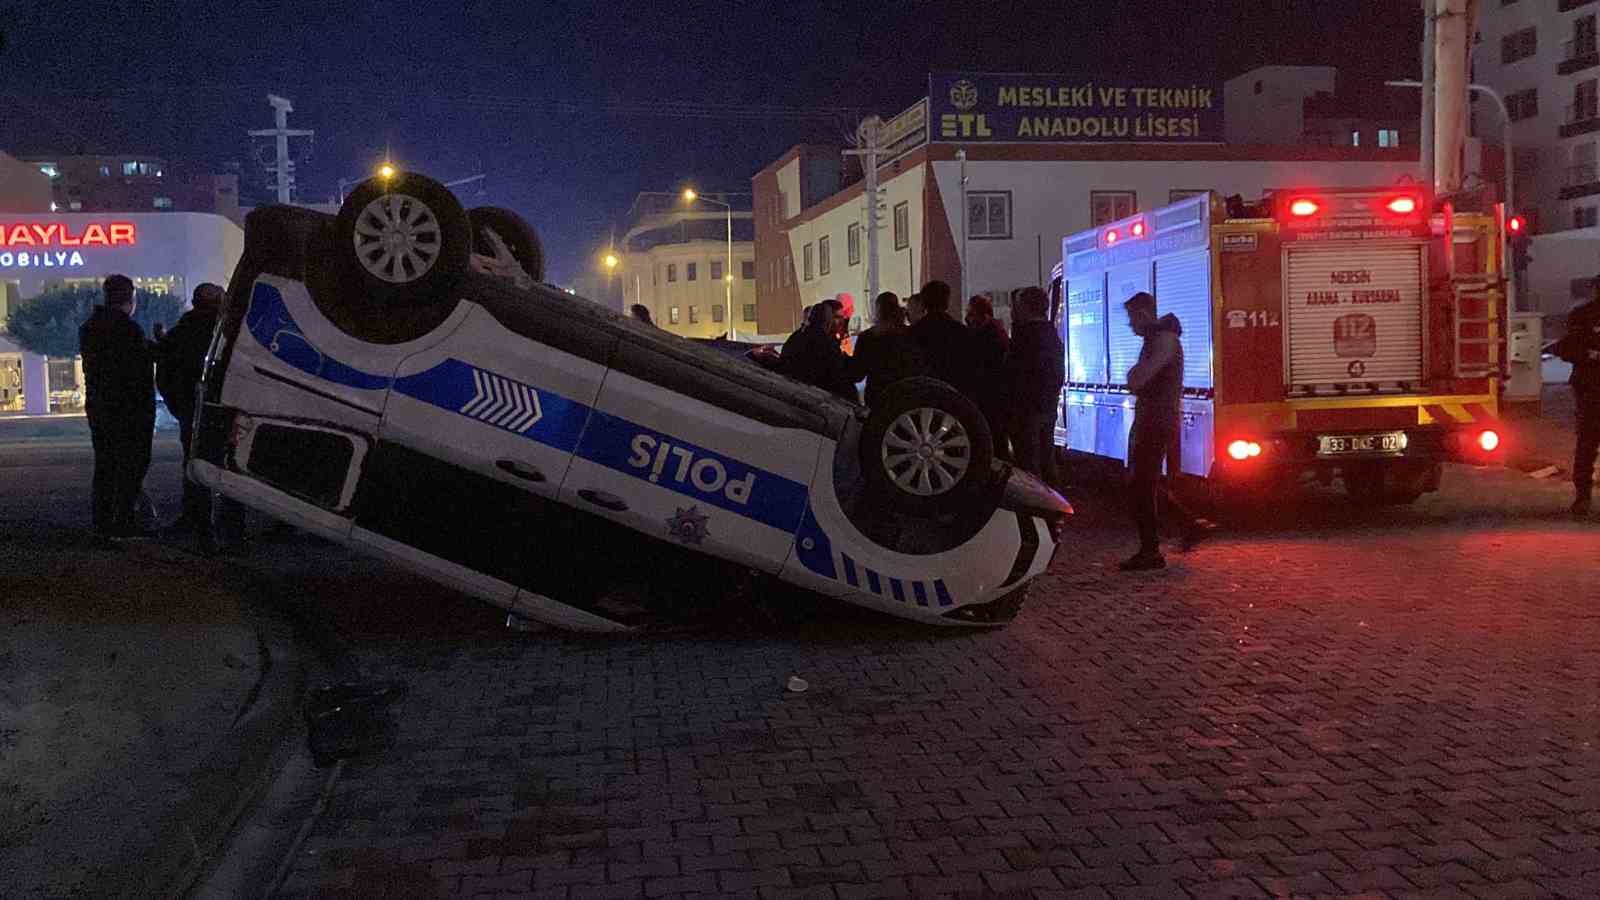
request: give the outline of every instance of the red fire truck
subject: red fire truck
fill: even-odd
[[[1205,194],[1069,236],[1063,242],[1060,325],[1067,350],[1067,380],[1056,442],[1069,450],[1126,462],[1135,401],[1124,385],[1142,342],[1128,327],[1123,301],[1140,290],[1154,294],[1160,311],[1180,319],[1184,354],[1181,471],[1224,493],[1257,493],[1303,477],[1340,478],[1355,498],[1404,504],[1438,487],[1442,461],[1497,462],[1505,453],[1497,403],[1504,351],[1503,212],[1430,214],[1431,200],[1418,185],[1387,188],[1279,190],[1254,206]]]

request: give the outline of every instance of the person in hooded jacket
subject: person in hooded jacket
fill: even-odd
[[[1570,510],[1575,517],[1588,517],[1592,508],[1592,491],[1596,459],[1600,452],[1600,280],[1596,280],[1596,294],[1590,301],[1575,309],[1569,314],[1565,336],[1553,347],[1554,355],[1573,364],[1569,381],[1573,389],[1576,408],[1578,432],[1573,470],[1573,481],[1576,495]]]
[[[224,292],[220,286],[209,282],[198,285],[193,294],[191,307],[165,335],[160,336],[153,349],[156,366],[156,383],[168,409],[179,422],[184,464],[183,507],[181,516],[168,530],[174,532],[192,532],[198,534],[204,543],[210,543],[211,497],[209,490],[189,479],[187,472],[196,413],[197,391],[203,375],[204,361],[219,318]]]
[[[1002,375],[1009,406],[1007,413],[1016,465],[1052,485],[1058,481],[1055,459],[1054,430],[1065,378],[1065,348],[1054,325],[1048,321],[1049,300],[1042,288],[1030,287],[1021,291],[1013,308],[1014,329]]]
[[[787,339],[781,351],[779,372],[791,378],[821,388],[852,402],[861,402],[850,372],[849,358],[843,352],[835,335],[836,322],[840,305],[836,300],[819,301],[808,309],[805,324]]]
[[[850,359],[851,378],[866,380],[864,396],[866,406],[874,408],[887,385],[906,378],[929,374],[929,369],[920,347],[912,336],[898,296],[892,292],[883,292],[874,300],[876,323],[857,336],[854,351]]]
[[[976,402],[988,421],[997,453],[1004,459],[1011,455],[1005,450],[1009,435],[1008,406],[1004,369],[1011,342],[1004,325],[995,315],[990,297],[978,295],[969,299],[965,322],[973,336],[973,343],[977,353],[973,363],[973,381]]]
[[[1158,501],[1163,493],[1162,470],[1164,462],[1175,475],[1179,449],[1184,360],[1180,338],[1183,327],[1173,314],[1158,316],[1155,298],[1150,293],[1138,292],[1125,302],[1130,328],[1144,339],[1139,358],[1126,375],[1127,389],[1136,396],[1135,417],[1129,438],[1131,504],[1140,539],[1139,551],[1120,565],[1124,572],[1164,568],[1165,564],[1159,545]],[[1168,494],[1167,501],[1183,518],[1184,545],[1191,546],[1205,526],[1175,504]]]

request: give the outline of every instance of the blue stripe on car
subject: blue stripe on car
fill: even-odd
[[[837,562],[831,542],[809,508],[807,485],[604,412],[590,406],[450,357],[423,372],[397,377],[364,372],[324,355],[304,336],[276,286],[257,281],[244,322],[250,334],[278,360],[298,370],[333,383],[362,390],[392,390],[416,400],[544,444],[794,535],[796,558],[808,571],[838,581],[841,561],[850,586],[860,588],[856,561],[841,553]],[[896,602],[907,603],[904,585],[909,582],[919,605],[929,605],[924,581],[887,578]],[[883,595],[882,575],[868,566],[863,568],[870,591]],[[955,603],[942,579],[932,583],[940,607]],[[641,449],[650,450],[649,461],[639,464]]]

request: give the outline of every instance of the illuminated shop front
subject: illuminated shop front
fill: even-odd
[[[129,276],[138,287],[188,298],[197,284],[210,281],[225,286],[243,247],[243,229],[225,217],[207,212],[135,213],[0,214],[0,331],[10,309],[50,290],[64,287],[99,286],[105,277],[116,272]],[[0,334],[0,413],[70,411],[81,404],[81,367],[71,360],[51,360],[26,352]]]

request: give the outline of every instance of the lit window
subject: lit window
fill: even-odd
[[[1360,146],[1360,142],[1361,134],[1359,130],[1351,131],[1351,138],[1350,145],[1358,147]]]
[[[680,309],[676,305],[669,308],[669,324],[678,324],[680,320]]]
[[[803,280],[808,282],[814,279],[814,249],[812,244],[808,243],[803,246]]]
[[[107,165],[101,165],[99,168],[99,175],[102,177],[109,177],[111,173],[110,167]]]
[[[69,209],[72,211],[78,211],[82,210],[82,202],[74,200],[69,203]]]
[[[698,313],[698,309],[696,305],[690,305],[688,308],[688,315],[689,323],[694,324],[699,322]]]
[[[756,268],[754,260],[745,260],[741,262],[741,276],[743,280],[754,280],[756,276]]]
[[[819,238],[817,245],[818,251],[818,269],[819,275],[824,276],[829,275],[831,268],[830,238],[826,236]]]
[[[44,174],[53,179],[59,178],[59,171],[55,164],[51,163],[39,164],[39,170]]]
[[[908,202],[903,202],[896,205],[893,210],[893,234],[894,246],[896,250],[906,249],[909,245],[909,209]]]
[[[1394,148],[1400,146],[1399,137],[1399,131],[1396,129],[1380,129],[1378,133],[1378,146],[1384,148]]]
[[[125,161],[122,166],[123,175],[130,176],[137,174],[139,165],[136,161]]]
[[[667,264],[667,282],[672,283],[677,281],[677,269],[676,264]]]
[[[756,321],[756,304],[743,304],[743,321],[750,322]]]
[[[714,304],[712,307],[712,321],[716,323],[720,323],[724,321],[725,310],[722,304]]]
[[[967,237],[977,239],[1009,239],[1011,235],[1011,192],[969,192],[967,196],[968,218]]]
[[[162,197],[158,196],[153,199],[153,207],[161,209],[170,209],[174,206],[172,198],[167,197]]]
[[[847,251],[848,265],[853,266],[860,264],[861,260],[861,229],[859,223],[852,223],[847,228]]]

